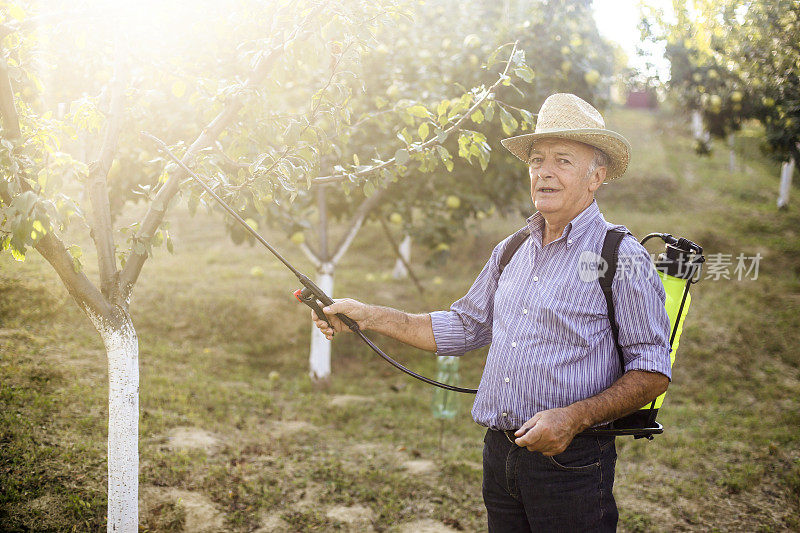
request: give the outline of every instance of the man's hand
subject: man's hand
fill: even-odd
[[[514,433],[518,438],[514,441],[518,446],[526,448],[530,451],[538,451],[547,456],[552,456],[561,453],[566,449],[580,429],[579,424],[568,408],[556,408],[538,412],[519,429]]]
[[[323,311],[332,324],[332,328],[312,310],[312,320],[328,340],[332,340],[334,334],[350,330],[336,317],[336,313],[341,313],[356,321],[362,331],[368,330],[382,334],[407,344],[424,350],[433,352],[437,349],[433,333],[431,319],[429,313],[413,315],[392,308],[366,304],[349,298],[335,300],[330,306],[324,307]]]
[[[318,327],[328,340],[332,340],[335,333],[351,330],[336,317],[336,313],[341,313],[346,315],[357,322],[362,331],[368,329],[368,319],[370,312],[368,305],[353,299],[346,298],[344,299],[335,299],[333,304],[322,309],[333,327],[332,329],[325,321],[318,317],[312,309],[311,313],[313,322]]]

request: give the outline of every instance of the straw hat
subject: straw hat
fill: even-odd
[[[606,179],[611,180],[620,176],[626,171],[630,158],[630,144],[621,134],[607,129],[600,113],[590,104],[573,94],[559,93],[550,96],[544,101],[539,112],[534,133],[507,138],[501,141],[502,145],[523,162],[528,163],[531,146],[536,139],[553,138],[566,139],[581,142],[601,149],[609,157]]]

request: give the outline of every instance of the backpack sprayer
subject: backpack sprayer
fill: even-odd
[[[687,239],[674,237],[667,233],[651,233],[641,240],[642,245],[652,238],[660,238],[666,243],[666,250],[657,257],[654,266],[666,292],[665,306],[670,322],[670,367],[673,365],[684,321],[691,299],[689,292],[690,285],[699,281],[704,260],[702,247]],[[617,270],[619,247],[627,232],[616,229],[608,229],[604,238],[601,251],[602,264],[608,265],[604,271],[598,271],[598,281],[606,301],[611,330],[621,370],[626,366],[620,344],[612,290],[612,283]],[[587,429],[582,433],[596,435],[630,435],[635,437],[652,439],[654,434],[663,433],[663,426],[654,420],[664,399],[666,391],[648,405],[603,427]],[[526,225],[510,237],[498,263],[501,273],[521,245],[531,234]]]
[[[655,260],[655,266],[666,292],[666,308],[670,321],[670,364],[673,365],[686,313],[691,302],[689,286],[699,280],[704,260],[702,247],[684,238],[677,238],[667,233],[651,233],[642,239],[641,245],[656,237],[660,238],[666,243],[666,250]],[[295,275],[304,288],[294,291],[296,299],[314,310],[317,316],[333,327],[321,307],[334,304],[333,300],[309,278],[298,270],[288,261],[222,199],[194,172],[172,153],[164,142],[147,132],[141,132],[158,144],[162,151],[190,176],[260,243],[264,246]],[[663,393],[651,403],[603,428],[589,429],[583,432],[600,435],[630,435],[652,439],[652,434],[663,433],[663,428],[655,419],[666,393]],[[618,231],[608,230],[602,254],[608,265],[606,275],[599,278],[608,303],[613,335],[618,354],[622,358],[610,289],[616,268],[618,248],[624,234]],[[455,392],[477,394],[477,389],[464,388],[440,382],[421,375],[407,368],[393,359],[373,343],[360,329],[356,321],[341,313],[337,313],[337,317],[366,343],[371,349],[392,366],[413,377],[430,385]],[[511,238],[503,254],[501,271],[524,240],[528,237],[523,228]]]
[[[650,233],[641,240],[642,245],[652,238],[659,238],[665,242],[666,246],[665,252],[661,253],[654,262],[655,269],[664,287],[666,297],[665,306],[670,322],[670,367],[674,365],[675,357],[687,312],[691,302],[690,286],[699,281],[705,260],[702,247],[686,238],[677,238],[667,233]],[[600,435],[631,435],[635,437],[652,439],[654,434],[663,433],[663,426],[655,420],[666,394],[666,391],[649,404],[644,406],[637,411],[614,421],[607,428],[589,429],[586,433]],[[613,304],[609,294],[616,264],[609,264],[610,276],[607,282],[608,291],[606,294],[609,307],[611,311],[610,316],[613,322]],[[624,367],[616,324],[613,323],[612,332],[621,363]],[[616,252],[611,261],[616,261]]]

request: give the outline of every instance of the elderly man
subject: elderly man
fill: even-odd
[[[529,165],[532,201],[538,211],[526,221],[530,234],[503,269],[499,263],[510,237],[498,244],[468,293],[448,310],[416,315],[342,298],[323,311],[332,319],[333,329],[313,315],[316,324],[328,338],[346,329],[333,313],[345,313],[363,327],[440,355],[459,354],[492,343],[471,414],[477,423],[487,427],[483,456],[483,493],[490,532],[545,531],[615,531],[618,515],[612,490],[616,457],[614,437],[582,435],[587,428],[602,425],[637,410],[666,390],[670,377],[668,326],[663,286],[652,272],[634,276],[615,276],[612,288],[624,368],[620,366],[604,296],[598,282],[588,283],[578,270],[588,252],[599,255],[607,229],[621,227],[606,223],[593,196],[603,182],[623,175],[629,161],[629,144],[620,134],[606,129],[599,111],[573,94],[553,94],[543,103],[534,133],[502,140],[503,146]],[[631,236],[623,238],[618,254],[651,264],[646,250]]]

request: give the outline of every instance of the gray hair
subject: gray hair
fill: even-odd
[[[592,160],[590,164],[586,176],[586,180],[600,167],[608,167],[610,160],[606,153],[594,146],[594,155]]]

